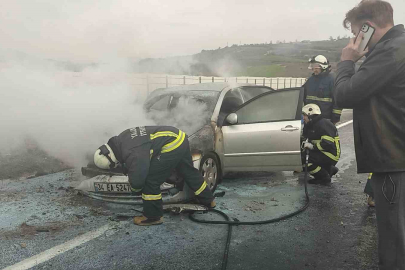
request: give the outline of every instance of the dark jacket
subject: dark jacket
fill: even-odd
[[[151,159],[165,152],[169,152],[180,146],[187,137],[185,133],[173,127],[167,126],[141,126],[128,129],[117,136],[112,137],[108,142],[108,144],[112,149],[118,161],[122,164],[124,164],[128,171],[129,182],[132,188],[137,189],[143,188],[149,169]]]
[[[334,87],[334,78],[330,71],[325,71],[318,75],[313,75],[308,79],[304,85],[304,105],[313,103],[320,107],[323,117],[329,119],[335,123],[340,121],[340,117],[343,109],[337,107],[336,102],[335,104],[333,95]]]
[[[362,64],[356,73],[353,61],[344,61],[339,63],[335,85],[335,98],[338,105],[345,108],[353,108],[353,120],[355,145],[358,173],[379,172],[390,172],[405,171],[405,31],[403,25],[397,25],[388,31],[366,56],[366,60]]]
[[[341,151],[340,148],[340,142],[338,133],[337,129],[334,124],[330,121],[322,117],[322,115],[317,115],[308,123],[304,125],[303,135],[310,142],[314,145],[314,149],[311,151],[318,151],[322,152],[325,156],[325,158],[331,158],[331,163],[335,164],[339,160]]]

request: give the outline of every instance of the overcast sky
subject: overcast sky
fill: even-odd
[[[149,57],[160,57],[198,53],[203,49],[214,49],[234,44],[262,43],[271,41],[320,40],[351,34],[342,27],[342,21],[347,11],[357,4],[359,0],[206,0],[72,0],[0,0],[0,43],[2,48],[33,54],[39,57],[83,62],[94,61],[105,61],[105,59]],[[394,10],[395,24],[405,23],[405,0],[391,0]]]

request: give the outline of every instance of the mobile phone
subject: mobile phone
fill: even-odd
[[[375,29],[371,26],[369,24],[365,23],[364,25],[363,23],[361,30],[360,28],[359,35],[361,31],[362,32],[364,33],[363,38],[359,46],[358,50],[359,52],[363,52],[367,47],[369,43],[369,42],[373,35],[375,31]],[[358,36],[357,34],[356,41]]]

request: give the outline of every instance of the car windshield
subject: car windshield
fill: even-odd
[[[220,92],[216,91],[182,91],[163,94],[146,103],[145,108],[147,112],[147,117],[153,120],[156,125],[167,125],[176,127],[184,131],[189,135],[191,135],[203,127],[204,125],[209,123],[211,117],[219,96]]]

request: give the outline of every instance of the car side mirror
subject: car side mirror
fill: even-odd
[[[238,123],[238,118],[236,113],[232,113],[230,114],[226,117],[226,121],[230,124],[233,125]]]

